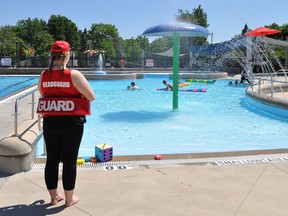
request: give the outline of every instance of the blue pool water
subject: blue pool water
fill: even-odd
[[[179,111],[172,111],[172,92],[157,91],[156,88],[163,88],[162,79],[169,80],[167,75],[146,75],[144,79],[134,80],[141,90],[125,90],[131,81],[89,81],[96,94],[96,100],[92,102],[92,115],[88,116],[79,156],[94,156],[95,145],[106,143],[113,146],[114,155],[133,155],[162,154],[239,151],[246,150],[269,149],[286,148],[287,120],[263,113],[249,106],[245,98],[245,87],[228,86],[228,80],[219,80],[214,84],[192,83],[186,88],[207,88],[207,92],[179,92]]]
[[[0,100],[11,95],[12,94],[14,94],[24,89],[33,85],[37,84],[38,80],[38,76],[0,76]]]

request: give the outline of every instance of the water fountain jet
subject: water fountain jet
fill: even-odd
[[[99,70],[95,72],[97,73],[95,74],[106,74],[106,72],[102,70],[103,66],[103,55],[100,51],[98,58],[97,67],[98,65]]]

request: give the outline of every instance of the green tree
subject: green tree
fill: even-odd
[[[15,57],[16,55],[16,41],[18,41],[18,39],[14,31],[14,27],[9,25],[5,25],[7,26],[1,26],[0,29],[0,57],[2,56],[11,57]]]
[[[173,38],[171,37],[160,37],[162,38],[158,38],[151,42],[149,45],[148,51],[147,58],[151,58],[155,60],[154,61],[155,66],[160,67],[168,67],[172,66],[172,58],[165,56],[158,55],[155,53],[160,53],[165,51],[169,49],[173,46]]]
[[[287,40],[288,36],[288,24],[283,24],[285,25],[281,26],[275,23],[273,23],[269,25],[264,26],[266,27],[274,29],[281,31],[282,32],[278,34],[268,35],[266,36],[274,39],[281,40]],[[285,47],[281,46],[275,46],[274,44],[273,49],[275,53],[275,54],[282,64],[283,65],[285,65],[285,57],[286,53],[285,51]]]
[[[280,30],[281,30],[281,34],[280,32],[282,40],[287,41],[288,39],[288,24],[284,24],[284,26],[283,24]]]
[[[114,25],[101,23],[99,24],[92,24],[91,28],[88,32],[91,45],[92,43],[91,48],[95,50],[105,51],[105,55],[114,58],[116,55],[116,51],[114,47],[114,42],[119,36],[118,30]]]
[[[14,28],[19,41],[19,39],[23,40],[23,43],[19,43],[19,47],[25,49],[33,48],[35,51],[37,55],[46,56],[53,41],[53,37],[47,32],[47,22],[41,19],[35,18],[33,19],[29,18],[25,20],[19,20]],[[20,53],[24,58],[25,54],[26,53],[20,52]]]
[[[53,36],[54,40],[66,40],[70,45],[73,50],[79,50],[80,48],[80,36],[76,24],[67,18],[68,17],[57,15],[52,15],[49,19],[47,24],[48,32]]]
[[[151,42],[149,46],[149,53],[158,53],[163,52],[167,50],[173,46],[173,42],[172,38],[166,37],[160,37],[162,38],[158,38]]]
[[[246,23],[242,31],[241,35],[243,35],[248,32],[249,28],[247,24],[248,23]]]
[[[27,46],[31,46],[33,47],[35,39],[34,35],[40,32],[47,32],[47,22],[41,19],[35,18],[33,19],[29,18],[25,20],[19,20],[16,25],[15,27],[15,31],[17,35],[17,37],[21,38],[27,45]]]
[[[138,36],[136,39],[137,43],[138,43],[142,50],[147,51],[149,43],[149,41],[147,37],[142,36]]]
[[[275,29],[280,31],[282,32],[279,34],[267,35],[267,37],[270,37],[276,39],[281,40],[283,35],[282,36],[283,32],[280,30],[282,30],[282,27],[275,23],[273,23],[270,25],[264,26],[272,29]]]
[[[34,45],[35,55],[40,56],[48,56],[50,52],[51,45],[54,41],[53,36],[46,32],[39,32],[35,34],[34,39]]]
[[[288,36],[288,24],[283,24],[285,25],[281,26],[275,23],[273,23],[270,25],[264,26],[266,27],[274,29],[281,31],[279,34],[267,35],[267,37],[270,37],[274,39],[281,40],[287,40]],[[285,51],[285,47],[281,46],[275,46],[274,44],[273,49],[275,53],[275,54],[280,61],[282,65],[285,65],[285,57],[286,53]]]
[[[80,48],[77,50],[75,50],[75,56],[77,56],[78,60],[78,66],[83,67],[87,65],[87,53],[85,51],[89,49],[88,47],[89,37],[86,27],[83,31],[79,30],[80,40]]]
[[[128,62],[133,66],[137,66],[138,67],[142,65],[142,52],[146,50],[147,50],[149,41],[148,40],[146,37],[140,36],[136,36],[138,37],[134,39],[133,37],[129,39],[124,40],[124,54],[123,56],[126,60]]]
[[[179,21],[191,23],[207,28],[209,25],[207,19],[208,19],[207,14],[200,5],[196,8],[193,8],[191,13],[187,10],[178,9],[178,14],[175,18]],[[180,67],[182,66],[183,67],[189,64],[190,63],[186,63],[188,55],[188,51],[186,49],[187,46],[200,45],[204,45],[208,44],[207,37],[204,36],[200,37],[181,37],[180,40],[180,52],[183,53],[187,53],[186,61],[184,58],[180,59]]]
[[[200,4],[197,8],[192,9],[192,12],[190,12],[187,10],[183,11],[182,9],[178,9],[178,13],[177,20],[185,22],[187,22],[202,26],[206,28],[210,26],[208,25],[207,20],[207,16],[206,11],[205,13],[203,9]]]
[[[89,36],[86,28],[82,31],[84,32],[80,31],[79,35],[80,33],[80,48],[81,52],[83,52],[88,49],[87,44],[88,44]]]
[[[207,20],[207,15],[204,11],[200,4],[197,8],[192,9],[192,13],[187,10],[183,11],[182,9],[178,9],[178,14],[175,18],[179,21],[191,23],[198,25],[199,25],[206,28],[209,27]],[[181,44],[181,46],[194,45],[201,45],[208,44],[207,37],[190,37],[188,38],[181,38],[180,42]]]
[[[145,53],[149,52],[148,51],[149,43],[149,41],[147,37],[140,36],[139,35],[136,39],[141,49],[141,65],[143,64],[144,67],[145,63],[144,61],[145,59]]]
[[[122,37],[117,37],[116,39],[115,37],[114,43],[114,47],[116,51],[116,54],[115,59],[119,60],[119,59],[123,58],[121,59],[125,58],[125,50],[124,41]]]

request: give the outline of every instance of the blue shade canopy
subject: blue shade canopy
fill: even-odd
[[[202,36],[206,36],[210,35],[209,31],[205,28],[201,26],[190,23],[174,21],[166,23],[151,27],[144,31],[143,34],[145,36],[173,36],[173,32],[178,32],[179,36],[189,37]]]

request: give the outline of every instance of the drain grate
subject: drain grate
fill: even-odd
[[[178,164],[207,164],[207,163],[221,166],[226,165],[256,164],[267,163],[288,162],[288,157],[266,158],[246,158],[240,159],[229,160],[223,158],[220,160],[215,160],[215,158],[196,160],[198,159],[180,159],[158,160],[147,160],[125,161],[113,161],[93,163],[91,162],[87,162],[83,164],[78,164],[77,167],[80,168],[87,168],[92,167],[99,168],[103,168],[103,170],[115,170],[132,169],[133,166],[165,165]],[[45,169],[45,164],[41,163],[39,164],[34,164],[32,168],[39,169]],[[60,163],[58,167],[62,168],[62,163]]]
[[[195,159],[172,159],[168,160],[147,160],[127,161],[111,161],[99,163],[95,163],[87,162],[83,164],[78,164],[77,167],[80,168],[99,167],[119,167],[123,166],[130,167],[134,166],[151,165],[163,165],[176,164],[180,164],[195,163]],[[45,164],[35,164],[34,163],[33,168],[43,169],[45,168]],[[59,167],[62,168],[62,163],[61,164],[60,162]]]
[[[234,165],[253,164],[270,163],[284,162],[288,162],[288,158],[286,157],[281,157],[279,158],[265,158],[251,159],[233,160],[228,160],[216,161],[214,162],[218,165]]]

